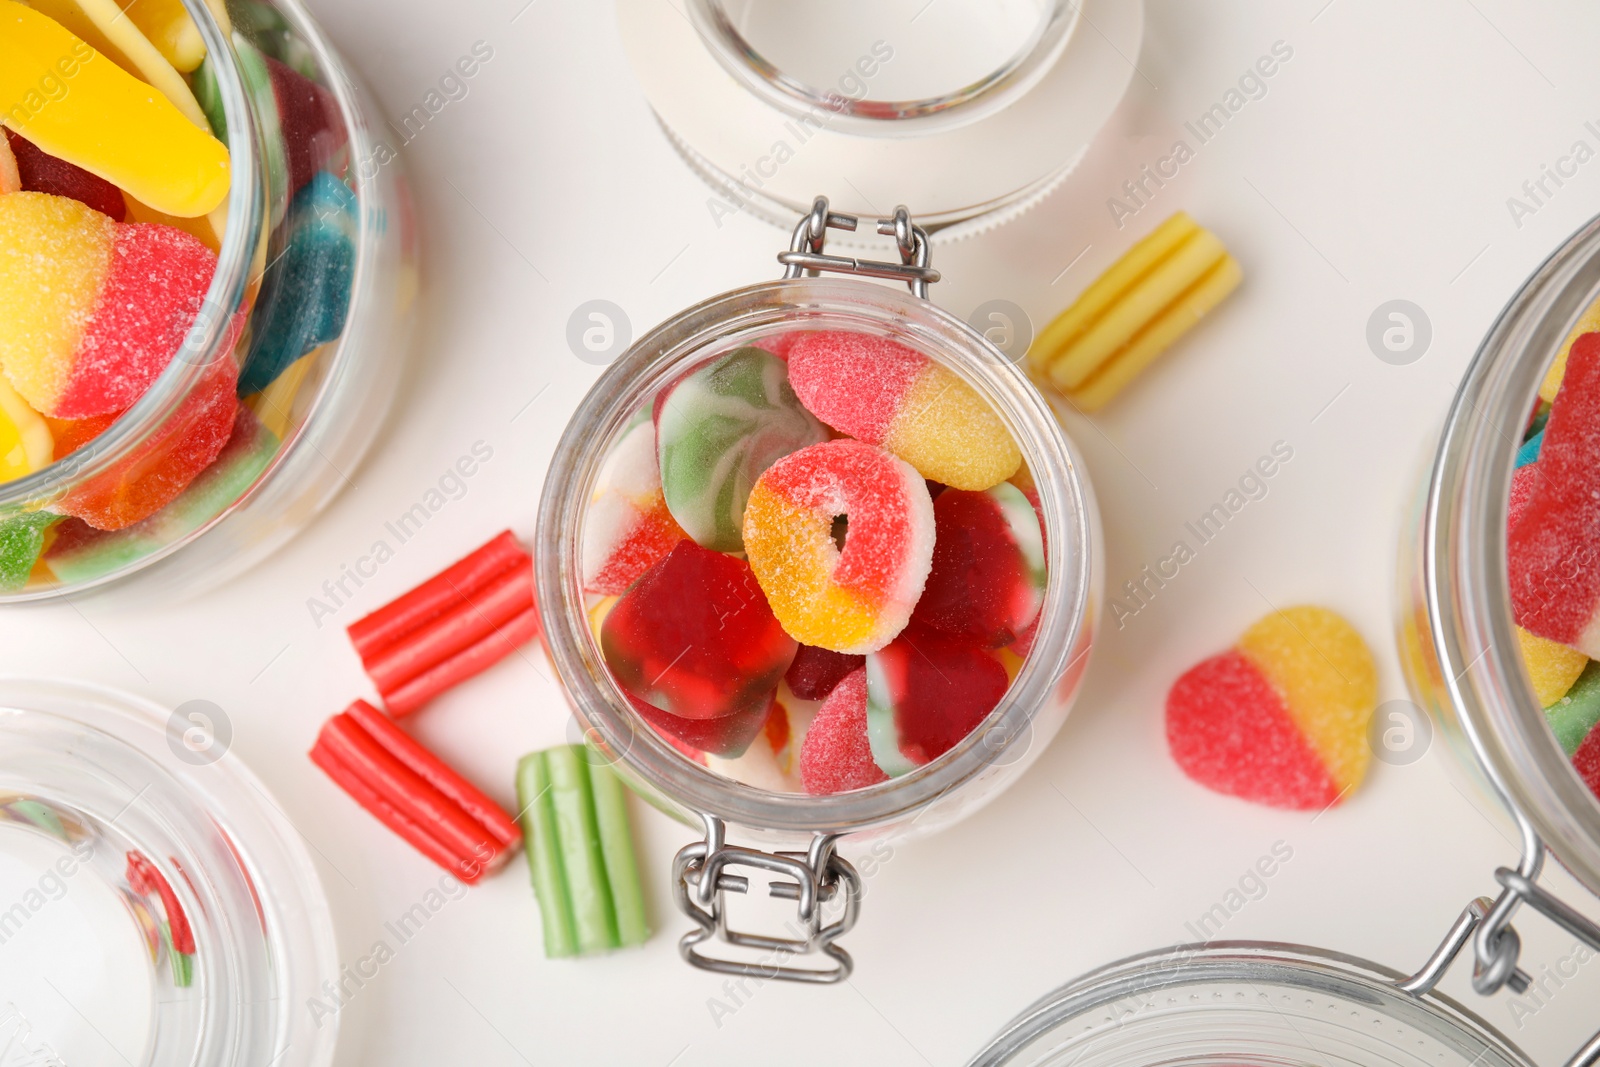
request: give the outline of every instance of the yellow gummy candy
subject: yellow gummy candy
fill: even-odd
[[[1549,707],[1565,696],[1589,662],[1586,654],[1559,643],[1535,635],[1517,626],[1517,631],[1522,659],[1541,707]]]
[[[926,477],[956,489],[984,491],[1015,474],[1022,461],[1021,452],[1002,419],[974,389],[952,372],[931,362],[909,388],[901,411],[893,421],[882,445]]]
[[[1366,732],[1377,701],[1377,671],[1372,655],[1358,632],[1338,614],[1317,606],[1296,606],[1267,616],[1248,629],[1236,647],[1285,699],[1291,719],[1325,764],[1336,786],[1343,792],[1360,784],[1372,755]]]
[[[4,377],[0,375],[0,483],[12,480],[42,468],[53,461],[54,440],[44,419],[25,402]]]
[[[185,74],[194,71],[205,58],[206,48],[197,27],[180,0],[133,0],[126,2],[119,1],[119,6],[144,36],[173,68]]]
[[[0,195],[17,192],[22,190],[20,175],[14,154],[4,133],[0,130]]]
[[[208,213],[224,201],[231,181],[227,148],[189,118],[162,93],[135,78],[48,17],[11,0],[0,0],[0,122],[33,141],[41,150],[75,164],[115,184],[136,199],[165,214],[190,218]]]
[[[1586,333],[1600,331],[1600,299],[1598,299],[1588,307],[1564,340],[1539,389],[1539,395],[1544,401],[1553,403],[1562,381],[1570,349],[1577,338]]]
[[[1094,411],[1114,397],[1161,353],[1238,286],[1243,274],[1220,240],[1179,211],[1121,257],[1068,308],[1043,330],[1028,351],[1031,366],[1083,410]]]

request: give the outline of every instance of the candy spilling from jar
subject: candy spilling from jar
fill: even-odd
[[[961,378],[923,354],[883,337],[844,331],[788,333],[705,360],[663,389],[612,445],[585,518],[581,564],[591,620],[606,666],[643,721],[690,759],[747,784],[779,792],[835,793],[885,782],[935,760],[962,742],[999,704],[1030,646],[1046,586],[1044,536],[1033,484],[1014,438],[993,408]]]
[[[1564,343],[1546,377],[1518,450],[1508,504],[1508,577],[1521,654],[1537,698],[1561,747],[1589,788],[1600,797],[1600,645],[1600,456],[1600,331],[1599,302],[1587,311]]]
[[[0,513],[0,593],[35,585],[89,582],[163,548],[207,523],[243,495],[270,464],[297,417],[296,395],[343,328],[353,275],[357,201],[350,187],[346,130],[334,94],[316,82],[309,54],[270,8],[253,3],[253,39],[232,33],[235,57],[260,130],[268,224],[257,242],[240,306],[209,310],[205,303],[229,225],[226,204],[234,178],[216,69],[191,18],[181,5],[138,5],[125,14],[118,5],[61,0],[29,5],[0,0],[0,372],[0,485],[35,474],[102,435],[178,360],[210,360],[198,383],[155,432],[102,469]],[[186,336],[204,314],[222,319],[220,355],[184,352]],[[226,34],[233,32],[220,3],[214,11]]]

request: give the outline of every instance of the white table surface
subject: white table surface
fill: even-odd
[[[1600,11],[1587,4],[1478,0],[1153,1],[1129,96],[1075,174],[1032,214],[985,237],[938,250],[937,300],[958,313],[1003,296],[1043,323],[1160,217],[1182,207],[1224,238],[1245,268],[1245,285],[1219,312],[1103,416],[1071,423],[1103,505],[1109,586],[1134,576],[1280,438],[1294,446],[1294,461],[1138,616],[1104,632],[1074,716],[1031,771],[987,810],[940,836],[899,847],[873,878],[851,948],[856,977],[834,989],[765,985],[727,1014],[723,981],[679,962],[666,871],[690,831],[640,806],[635,819],[657,934],[644,949],[581,962],[546,962],[521,862],[442,910],[343,1011],[339,1064],[802,1063],[959,1064],[1029,1001],[1060,982],[1124,955],[1173,943],[1279,840],[1294,857],[1226,927],[1225,936],[1317,944],[1411,970],[1470,898],[1493,890],[1492,869],[1516,857],[1479,796],[1454,783],[1442,744],[1413,766],[1377,765],[1358,795],[1317,821],[1214,796],[1185,780],[1165,754],[1161,706],[1170,681],[1277,603],[1325,603],[1352,618],[1378,655],[1383,699],[1406,696],[1391,637],[1398,520],[1459,377],[1493,316],[1535,265],[1600,205],[1600,160],[1589,163],[1519,228],[1505,201],[1580,138],[1600,147],[1584,121],[1600,118]],[[414,372],[385,436],[342,497],[304,535],[253,573],[191,603],[130,610],[91,600],[0,613],[7,669],[93,679],[166,702],[211,699],[231,717],[235,750],[265,779],[316,852],[349,963],[437,881],[438,871],[336,791],[304,756],[320,722],[369,687],[338,627],[416,583],[506,525],[530,536],[543,473],[562,425],[598,372],[568,352],[565,325],[576,305],[600,297],[623,306],[638,331],[703,296],[773,274],[779,231],[745,216],[712,225],[703,186],[677,161],[627,69],[609,3],[562,0],[321,0],[315,11],[393,117],[407,113],[477,40],[493,46],[493,59],[404,152],[425,229],[424,297]],[[566,711],[546,665],[508,661],[417,717],[418,734],[509,806],[515,756],[565,739]],[[1114,226],[1105,202],[1281,39],[1294,57],[1124,230]],[[315,627],[306,603],[479,438],[494,458],[334,619]],[[1445,986],[1547,1064],[1561,1063],[1599,1024],[1600,964],[1590,964],[1536,1013],[1473,997],[1460,970]],[[1369,313],[1393,297],[1416,301],[1433,322],[1432,348],[1408,367],[1380,363],[1363,339]],[[1521,919],[1530,972],[1570,954],[1572,941],[1536,917]],[[1580,892],[1558,871],[1550,883],[1573,898]]]

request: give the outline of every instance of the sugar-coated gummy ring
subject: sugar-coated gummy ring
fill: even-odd
[[[853,654],[872,652],[886,645],[905,627],[930,571],[935,528],[932,504],[925,482],[913,467],[882,449],[858,441],[842,439],[809,446],[779,460],[763,474],[752,491],[745,514],[743,534],[748,561],[784,630],[801,643]],[[834,539],[838,519],[843,519],[843,548]]]

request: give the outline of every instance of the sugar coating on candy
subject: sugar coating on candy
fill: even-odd
[[[867,734],[867,671],[863,668],[850,674],[834,688],[813,719],[801,747],[800,763],[802,783],[806,793],[814,795],[834,794],[862,788],[888,781],[888,777],[874,761]]]
[[[74,199],[116,221],[124,221],[126,206],[121,190],[110,182],[75,165],[45,153],[31,142],[7,129],[4,133],[15,160],[20,188]]]
[[[655,453],[655,432],[648,420],[626,431],[608,458],[600,476],[598,492],[585,514],[580,558],[585,592],[607,595],[621,594],[686,535],[669,513],[661,489]]]
[[[932,363],[914,384],[882,444],[930,478],[953,488],[977,491],[989,488],[1015,474],[1021,462],[1021,451],[999,415],[969,384],[942,366]]]
[[[1180,677],[1169,692],[1166,705],[1166,732],[1170,752],[1186,776],[1215,791],[1274,807],[1317,811],[1334,803],[1342,793],[1326,766],[1294,723],[1284,699],[1252,661],[1239,651],[1231,650],[1201,662]]]
[[[1577,680],[1589,662],[1589,658],[1583,653],[1556,642],[1539,637],[1517,626],[1520,654],[1540,706],[1547,707],[1561,699]]]
[[[774,690],[794,657],[796,645],[777,622],[746,562],[702,547],[684,539],[634,584],[606,616],[601,626],[601,647],[606,664],[623,690],[668,713],[691,719],[710,719],[738,712]]]
[[[822,331],[805,334],[790,345],[788,353],[789,377],[796,393],[809,410],[834,429],[871,444],[882,444],[915,381],[932,362],[926,356],[887,338],[848,331]]]
[[[1592,730],[1573,755],[1572,761],[1574,768],[1594,795],[1600,798],[1600,731]]]
[[[1521,518],[1531,498],[1538,479],[1542,476],[1536,464],[1518,468],[1514,472],[1508,497],[1507,518],[1507,536]]]
[[[54,399],[67,385],[77,347],[111,268],[117,223],[77,201],[41,193],[21,192],[0,196],[0,364],[13,386],[34,408],[51,415]]]
[[[792,693],[803,700],[823,700],[842,679],[865,664],[865,657],[836,652],[828,649],[801,644],[792,664],[785,676],[785,681]]]
[[[744,507],[755,482],[773,462],[797,450],[828,439],[827,430],[801,405],[789,383],[786,364],[776,356],[758,347],[741,348],[694,370],[658,395],[654,411],[662,487],[669,510],[682,528],[702,546],[728,552],[741,551]]]
[[[1312,606],[1297,606],[1269,614],[1246,631],[1236,647],[1284,697],[1292,721],[1324,763],[1340,790],[1354,789],[1363,778],[1372,755],[1366,732],[1377,701],[1377,667],[1363,638],[1345,619],[1328,609]]]
[[[1593,657],[1600,655],[1600,626],[1595,623],[1600,600],[1600,334],[1587,333],[1577,339],[1570,351],[1561,388],[1552,406],[1537,467],[1539,473],[1520,518],[1508,536],[1508,572],[1514,620],[1531,633],[1578,649]]]
[[[1046,581],[1044,542],[1040,522],[1031,502],[1017,486],[1003,482],[983,492],[946,489],[933,501],[936,534],[930,574],[912,617],[918,624],[951,634],[965,636],[993,649],[1013,643],[1032,626],[1039,612]]]
[[[43,548],[46,530],[62,517],[49,512],[35,511],[0,520],[0,591],[14,591],[25,587]]]
[[[1585,739],[1600,721],[1600,662],[1590,661],[1578,679],[1563,696],[1545,708],[1546,717],[1557,740],[1569,757],[1574,755]]]
[[[858,441],[842,439],[810,446],[781,459],[764,473],[749,497],[744,520],[744,542],[752,570],[784,629],[799,642],[850,654],[861,654],[881,648],[903,629],[920,594],[931,564],[935,529],[932,504],[923,480],[911,466],[878,448]],[[835,520],[844,518],[842,551],[835,540]]]
[[[908,629],[887,646],[866,658],[868,690],[867,718],[870,747],[877,765],[892,777],[902,775],[941,756],[963,740],[994,710],[1010,683],[1006,667],[980,646],[960,638],[914,628]]]

